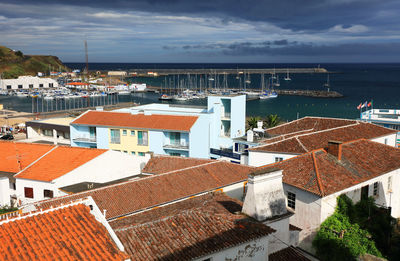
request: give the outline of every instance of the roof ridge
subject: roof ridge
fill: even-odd
[[[298,141],[302,148],[307,152],[309,151],[299,139],[298,136],[295,136],[297,141]]]
[[[325,194],[322,186],[320,177],[317,163],[315,155],[315,151],[311,151],[313,152],[311,153],[314,165],[316,176],[317,182],[321,195],[322,196],[326,195]]]
[[[39,161],[44,157],[53,151],[57,148],[58,148],[58,145],[55,146],[44,154],[30,164],[22,170],[21,170],[16,174],[13,176],[16,177],[23,172],[35,164]]]

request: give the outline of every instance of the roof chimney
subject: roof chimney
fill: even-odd
[[[328,143],[327,152],[332,155],[336,157],[339,161],[341,160],[342,152],[342,142],[340,141],[328,141]]]
[[[282,181],[282,170],[275,168],[273,168],[266,171],[265,170],[261,173],[257,172],[253,173],[248,176],[247,191],[243,205],[242,212],[260,221],[264,221],[269,218],[287,213],[286,200],[283,190]]]
[[[247,141],[249,142],[253,142],[254,138],[254,133],[250,128],[247,132]]]

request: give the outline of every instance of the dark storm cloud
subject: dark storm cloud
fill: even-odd
[[[388,25],[393,24],[392,19],[399,19],[396,17],[384,19],[381,22],[380,16],[387,12],[400,11],[400,4],[398,0],[302,0],[295,1],[291,0],[237,0],[235,1],[229,0],[132,0],[134,1],[124,0],[105,1],[77,0],[63,1],[57,0],[43,0],[34,2],[37,6],[66,5],[80,7],[89,7],[107,10],[130,11],[140,11],[153,12],[176,15],[181,14],[192,14],[210,16],[222,18],[222,22],[228,23],[233,19],[242,19],[250,21],[255,21],[268,22],[276,25],[282,28],[296,30],[317,30],[326,29],[339,24],[344,24],[349,26],[353,24],[369,24],[379,26],[379,23]],[[29,4],[33,3],[31,0],[15,0],[11,3]]]

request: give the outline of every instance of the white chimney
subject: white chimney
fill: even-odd
[[[247,141],[249,142],[253,142],[254,136],[253,138],[254,134],[253,132],[250,128],[247,132]]]
[[[257,129],[262,129],[263,125],[263,121],[257,121]]]
[[[282,184],[282,170],[275,168],[253,173],[248,176],[247,191],[243,205],[242,212],[260,221],[264,221],[269,218],[287,213],[286,202]]]

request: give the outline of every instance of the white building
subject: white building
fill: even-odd
[[[288,207],[296,213],[289,219],[291,224],[301,229],[299,240],[301,247],[309,251],[313,251],[311,244],[318,228],[325,219],[334,213],[338,196],[345,193],[354,203],[371,196],[375,198],[376,204],[385,208],[390,208],[393,218],[400,218],[400,150],[390,146],[367,140],[362,139],[345,143],[331,142],[326,149],[315,150],[265,167],[266,170],[275,167],[283,170],[283,187],[286,195]]]
[[[51,88],[57,88],[58,86],[58,82],[50,78],[44,78],[29,76],[21,76],[16,79],[0,79],[0,89],[3,90],[9,90],[30,89]]]
[[[101,183],[105,183],[117,180],[124,179],[134,178],[140,174],[150,156],[140,157],[113,151],[95,149],[77,148],[36,144],[9,142],[0,142],[0,150],[5,159],[0,164],[0,171],[3,177],[0,181],[0,188],[8,188],[1,191],[0,196],[0,204],[7,205],[25,204],[45,199],[66,195],[60,188],[84,182]]]
[[[374,124],[351,120],[310,117],[306,117],[301,119],[294,121],[266,130],[266,133],[271,137],[262,141],[248,149],[248,165],[255,166],[261,166],[285,160],[311,151],[316,149],[325,148],[330,140],[345,142],[360,139],[367,139],[395,147],[397,134],[395,130],[382,127]]]
[[[127,76],[127,72],[125,71],[108,71],[108,76]]]
[[[69,124],[75,119],[71,117],[64,117],[62,118],[53,118],[38,120],[29,121],[25,123],[27,132],[26,135],[26,140],[23,140],[23,142],[48,143],[58,144],[63,145],[70,145],[70,128]]]

